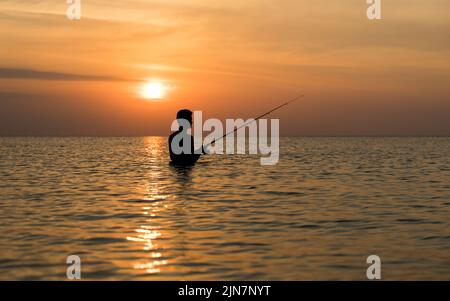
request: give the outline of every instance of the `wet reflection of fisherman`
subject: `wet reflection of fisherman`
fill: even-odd
[[[182,110],[178,111],[176,118],[179,126],[178,130],[170,135],[168,140],[169,146],[170,157],[172,164],[177,165],[183,166],[194,165],[202,154],[206,154],[203,148],[196,151],[194,149],[194,137],[187,132],[191,128],[192,122],[192,111],[185,109]]]

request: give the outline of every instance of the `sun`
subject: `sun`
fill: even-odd
[[[141,90],[141,96],[146,99],[153,100],[158,100],[162,99],[166,96],[167,90],[167,89],[166,85],[159,81],[149,81],[142,85]]]

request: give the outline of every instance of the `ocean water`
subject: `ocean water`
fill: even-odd
[[[66,256],[77,255],[81,257],[81,278],[86,280],[366,280],[367,256],[374,254],[381,258],[382,279],[391,280],[420,279],[427,280],[450,280],[450,138],[281,138],[280,161],[276,166],[261,166],[258,155],[205,156],[195,167],[180,169],[169,166],[166,137],[143,137],[139,138],[0,138],[0,279],[66,280]]]

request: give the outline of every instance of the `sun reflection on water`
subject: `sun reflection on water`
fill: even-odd
[[[141,262],[134,264],[134,269],[143,270],[149,274],[155,274],[160,273],[163,267],[168,264],[168,260],[161,258],[164,258],[162,251],[165,248],[160,244],[161,240],[164,236],[157,226],[151,224],[154,223],[153,219],[170,207],[163,202],[170,196],[163,194],[159,183],[161,175],[161,172],[157,170],[151,170],[146,176],[147,181],[144,188],[144,192],[146,196],[144,200],[152,203],[143,207],[143,214],[149,217],[146,221],[147,223],[134,231],[138,234],[135,236],[128,236],[126,240],[142,243],[143,245],[142,250],[149,252],[146,262]],[[151,160],[158,157],[160,150],[154,145],[154,141],[151,139],[145,139],[144,142],[146,146],[147,158]]]

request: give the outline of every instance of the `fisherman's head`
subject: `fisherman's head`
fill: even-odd
[[[179,125],[179,126],[184,128],[185,126],[186,128],[186,129],[191,127],[192,123],[192,111],[191,111],[187,109],[183,109],[179,111],[178,112],[176,117]]]

